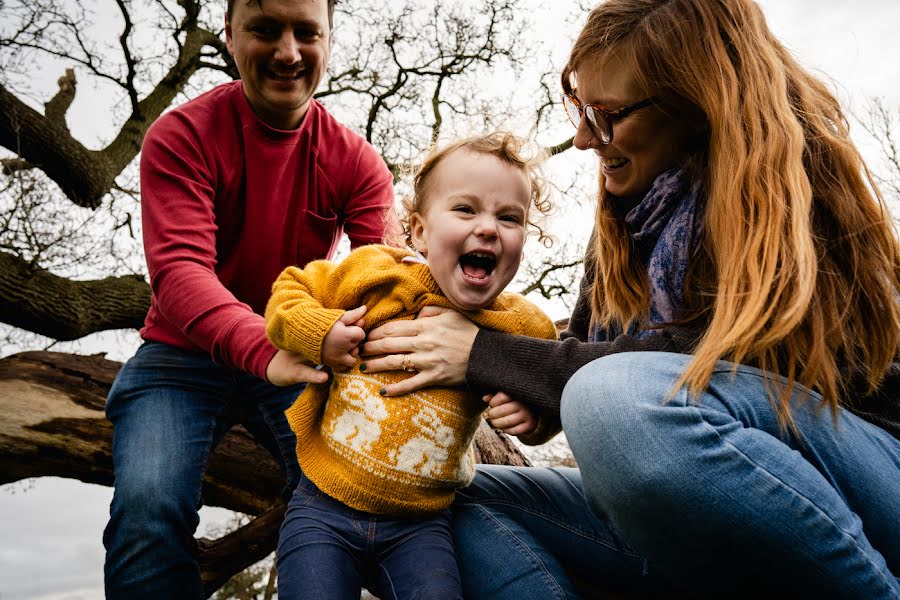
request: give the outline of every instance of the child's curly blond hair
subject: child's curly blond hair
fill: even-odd
[[[406,244],[413,247],[410,231],[410,214],[421,213],[427,199],[430,176],[438,164],[453,152],[464,149],[470,152],[491,155],[520,170],[528,178],[530,185],[530,203],[538,212],[541,217],[534,217],[532,211],[528,210],[528,225],[536,231],[540,242],[548,246],[552,243],[552,239],[540,226],[540,218],[548,215],[552,208],[541,166],[546,157],[545,153],[540,149],[531,150],[527,141],[508,132],[498,131],[487,134],[469,137],[457,140],[446,145],[432,147],[425,159],[412,176],[412,195],[405,196],[401,199],[403,211],[400,220]]]

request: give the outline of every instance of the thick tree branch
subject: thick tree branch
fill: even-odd
[[[58,184],[67,197],[78,206],[96,208],[105,194],[112,188],[115,178],[136,157],[146,131],[170,104],[200,66],[203,47],[211,46],[221,52],[222,42],[216,35],[197,26],[197,2],[184,0],[180,3],[187,9],[187,16],[180,27],[185,33],[176,62],[161,79],[151,92],[139,101],[135,85],[135,61],[128,50],[126,41],[131,25],[125,5],[119,4],[126,17],[126,26],[121,39],[129,74],[124,85],[132,102],[132,113],[115,138],[104,150],[94,151],[88,149],[70,135],[64,119],[65,110],[74,95],[74,75],[71,79],[71,89],[62,95],[64,86],[70,85],[70,80],[61,81],[61,92],[46,104],[49,111],[44,117],[18,99],[12,92],[0,84],[0,144],[31,164],[41,169]]]
[[[74,340],[95,332],[113,329],[141,327],[150,303],[150,286],[139,276],[120,276],[91,281],[73,281],[36,268],[13,254],[0,251],[0,319],[5,323],[58,340]]]
[[[99,205],[100,199],[109,190],[118,171],[114,171],[103,153],[89,150],[70,136],[68,129],[43,116],[20,100],[0,83],[0,145],[14,152],[23,159],[40,168],[58,184],[67,197],[80,206],[94,208]]]
[[[205,595],[209,597],[235,574],[255,564],[269,555],[277,545],[279,530],[286,508],[284,504],[279,502],[244,526],[216,540],[201,538],[197,540],[200,564]]]
[[[110,486],[113,481],[111,453],[112,427],[104,414],[105,398],[121,365],[100,356],[83,356],[49,352],[28,352],[0,359],[0,409],[5,417],[0,422],[0,484],[37,476],[57,476]],[[258,517],[240,529],[218,540],[199,540],[197,546],[205,592],[209,596],[231,576],[272,552],[275,547],[284,506],[279,500],[282,477],[273,459],[240,427],[235,427],[226,435],[213,454],[204,481],[203,504],[224,507]],[[480,461],[524,465],[528,462],[506,437],[482,423],[476,435],[476,453]],[[247,408],[245,401],[227,405],[224,416],[232,422],[240,422]]]
[[[170,105],[200,65],[203,47],[219,41],[215,34],[195,26],[188,29],[176,63],[168,71],[150,93],[137,103],[137,108],[121,128],[119,134],[102,152],[116,174],[120,172],[132,161],[139,151],[144,136],[151,125]]]

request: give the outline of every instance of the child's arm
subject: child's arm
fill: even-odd
[[[322,363],[332,366],[331,361],[337,361],[337,366],[342,367],[353,348],[363,339],[364,333],[357,323],[365,312],[363,306],[348,312],[337,308],[327,308],[323,305],[329,302],[330,282],[337,266],[329,261],[314,261],[302,269],[291,267],[284,270],[273,285],[273,292],[266,309],[266,333],[270,340],[277,348],[294,353],[314,363]],[[325,354],[325,340],[332,331],[336,331],[329,342],[327,358]],[[337,322],[341,324],[335,329]],[[356,342],[351,348],[354,338]]]

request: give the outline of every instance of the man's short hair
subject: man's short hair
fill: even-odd
[[[328,0],[328,9],[329,27],[333,28],[333,18],[334,8],[336,0]],[[231,18],[236,0],[227,0],[226,12],[226,16],[229,20]],[[247,4],[255,3],[261,7],[262,7],[262,0],[241,0],[247,2]]]

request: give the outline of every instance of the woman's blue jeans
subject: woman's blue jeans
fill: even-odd
[[[112,452],[115,474],[115,490],[103,539],[107,552],[105,566],[106,597],[112,599],[199,599],[204,597],[192,538],[199,521],[198,510],[201,504],[201,481],[213,448],[234,423],[232,411],[225,411],[226,404],[240,407],[240,420],[247,430],[274,456],[287,475],[286,498],[300,477],[295,451],[296,440],[282,412],[292,404],[304,386],[276,387],[251,375],[216,364],[207,356],[155,342],[145,342],[119,372],[107,399],[107,415],[114,428]]]
[[[588,587],[587,597],[602,597],[602,590],[630,590],[649,596],[772,597],[898,599],[900,592],[900,442],[881,429],[842,409],[834,420],[831,411],[820,408],[819,397],[798,386],[793,399],[794,433],[781,430],[767,395],[762,371],[721,361],[704,393],[691,399],[683,389],[670,398],[671,390],[692,357],[665,353],[623,353],[599,359],[578,370],[566,387],[562,400],[562,423],[580,470],[481,467],[472,485],[460,494],[453,514],[458,556],[467,599],[578,598]]]
[[[359,600],[361,588],[365,587],[382,600],[462,600],[460,578],[453,547],[449,511],[421,517],[396,517],[366,513],[349,507],[324,493],[304,475],[295,489],[280,531],[277,562],[278,574],[278,595],[280,600]]]

